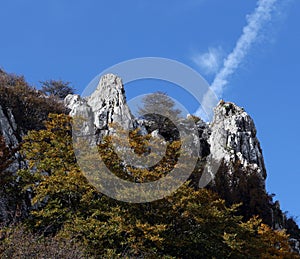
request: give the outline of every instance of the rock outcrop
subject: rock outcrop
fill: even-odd
[[[232,103],[220,101],[215,110],[214,120],[210,123],[205,123],[201,119],[196,122],[200,143],[199,156],[203,164],[213,161],[218,164],[224,161],[228,169],[228,174],[232,172],[231,168],[237,163],[240,163],[243,168],[252,169],[260,178],[260,184],[261,188],[265,188],[266,171],[264,161],[260,144],[256,136],[256,129],[253,120],[243,109]],[[83,117],[87,119],[81,126],[80,130],[82,135],[94,135],[97,143],[102,140],[103,136],[111,134],[116,131],[110,126],[113,123],[119,124],[126,130],[138,127],[142,128],[141,133],[150,133],[158,129],[156,123],[148,119],[135,119],[126,103],[125,91],[120,78],[112,74],[109,74],[102,77],[96,89],[90,97],[82,98],[78,95],[68,95],[65,99],[65,104],[70,110],[70,115],[73,116]],[[164,125],[161,133],[167,141],[173,137],[166,137],[166,132],[172,134],[174,131],[177,135],[172,139],[177,139],[178,132],[173,129],[166,129]],[[217,172],[209,172],[213,174]],[[214,179],[212,174],[211,179]]]
[[[11,109],[10,109],[6,107],[2,108],[0,103],[0,134],[4,139],[6,145],[10,150],[17,148],[23,135],[23,133],[20,134],[17,130],[17,126],[18,127]],[[18,152],[14,152],[14,160],[13,158],[12,163],[9,167],[8,170],[16,172],[19,169],[23,168],[26,165]]]
[[[82,134],[87,135],[93,133],[97,135],[97,142],[101,141],[104,136],[115,130],[110,126],[113,123],[120,125],[125,129],[128,130],[133,128],[135,121],[126,102],[124,87],[120,78],[112,74],[108,74],[102,77],[96,89],[90,97],[82,98],[78,95],[68,95],[65,99],[65,105],[71,110],[70,115],[74,117],[75,116],[86,118],[87,120],[82,129]]]
[[[200,119],[196,124],[199,133],[200,145],[199,155],[202,159],[206,157],[218,161],[223,160],[229,167],[238,161],[245,167],[255,170],[261,177],[261,186],[265,186],[266,171],[264,161],[260,144],[256,136],[256,129],[253,121],[249,115],[241,108],[232,103],[226,103],[221,100],[215,110],[214,120],[209,124],[204,122]],[[78,95],[68,95],[65,99],[65,104],[70,110],[70,115],[82,117],[89,119],[83,125],[81,129],[83,135],[88,135],[92,134],[96,135],[97,143],[105,136],[115,131],[110,127],[111,123],[116,123],[122,126],[126,130],[141,127],[144,133],[150,133],[156,129],[155,122],[143,119],[135,119],[126,103],[125,91],[120,78],[112,74],[109,74],[102,77],[96,89],[90,97],[82,98]],[[168,132],[175,132],[173,128]]]
[[[265,186],[264,181],[266,178],[266,171],[261,147],[256,135],[256,128],[252,119],[244,110],[243,108],[239,107],[233,103],[225,102],[221,100],[215,109],[213,122],[210,125],[211,134],[208,140],[210,147],[211,156],[218,161],[223,160],[228,167],[237,163],[237,161],[245,168],[249,168],[256,172],[261,177],[262,185]]]

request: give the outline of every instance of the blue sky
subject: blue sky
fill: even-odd
[[[59,79],[72,82],[80,94],[91,79],[103,70],[119,62],[134,58],[152,56],[174,59],[190,66],[202,74],[210,84],[214,85],[214,79],[224,68],[224,60],[232,53],[243,34],[243,28],[247,27],[258,3],[254,1],[228,0],[198,0],[174,1],[154,0],[150,1],[134,0],[127,1],[115,0],[110,1],[92,0],[81,1],[51,0],[40,1],[34,0],[1,1],[0,18],[1,29],[0,38],[0,66],[9,72],[23,74],[30,83],[38,87],[40,80]],[[264,0],[273,4],[268,18],[264,12],[258,19],[259,27],[247,46],[241,49],[243,51],[229,73],[225,75],[226,83],[219,87],[223,99],[234,102],[243,107],[254,119],[263,151],[268,172],[267,189],[269,193],[275,193],[281,204],[283,210],[294,216],[300,216],[300,167],[297,163],[300,153],[300,128],[299,109],[300,87],[299,83],[300,65],[300,33],[299,24],[300,2],[296,0]],[[177,92],[157,82],[146,82],[141,89],[125,86],[129,98],[151,89],[165,90],[175,98],[180,98],[192,113],[198,109],[195,102],[183,97]]]

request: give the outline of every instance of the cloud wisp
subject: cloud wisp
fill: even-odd
[[[271,20],[273,11],[278,0],[258,0],[256,8],[252,14],[246,16],[247,23],[243,30],[242,34],[238,40],[233,50],[227,57],[224,61],[223,66],[219,72],[216,75],[210,88],[215,92],[218,97],[221,97],[225,87],[228,83],[228,78],[236,71],[243,60],[248,53],[253,43],[255,43],[259,36],[259,34],[264,25]],[[209,94],[203,98],[203,103],[207,104],[211,102]],[[203,114],[201,107],[196,111],[196,115]],[[211,109],[217,104],[211,103]]]
[[[192,61],[206,74],[213,74],[217,73],[220,67],[222,59],[223,53],[222,49],[220,48],[210,48],[209,47],[208,52],[194,55],[192,58]]]

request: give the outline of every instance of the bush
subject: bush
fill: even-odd
[[[48,237],[44,237],[33,233],[28,231],[26,228],[21,225],[7,229],[1,229],[1,236],[2,240],[0,242],[0,257],[3,258],[58,258],[72,258],[77,259],[82,258],[86,258],[84,251],[80,246],[71,240]]]

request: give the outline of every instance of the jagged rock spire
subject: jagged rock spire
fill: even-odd
[[[121,78],[112,74],[102,76],[96,89],[90,97],[82,98],[78,95],[68,95],[65,99],[66,106],[71,110],[70,113],[71,116],[81,116],[85,118],[89,118],[89,121],[85,124],[81,130],[83,135],[91,134],[93,132],[98,132],[98,141],[100,141],[104,135],[108,135],[111,130],[110,125],[113,123],[120,125],[127,130],[133,128],[134,122],[134,118],[131,113],[129,108],[126,103],[125,93]]]
[[[266,171],[261,147],[256,135],[256,128],[252,119],[244,110],[244,109],[230,102],[224,102],[222,99],[214,110],[214,119],[210,126],[211,130],[211,134],[208,141],[210,145],[210,151],[213,157],[218,160],[223,159],[227,165],[233,164],[239,161],[243,167],[247,167],[253,169],[258,172],[262,179],[265,180],[266,176]]]

